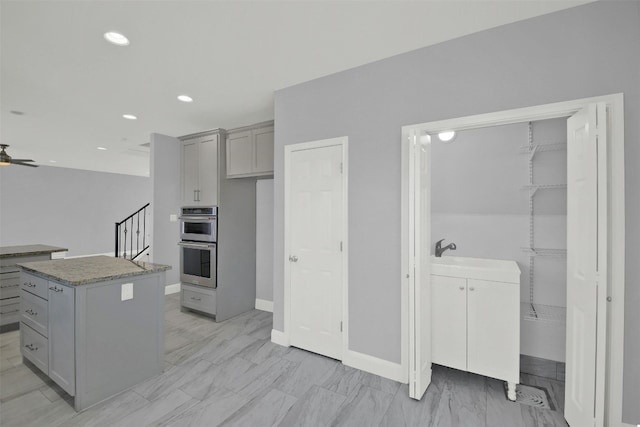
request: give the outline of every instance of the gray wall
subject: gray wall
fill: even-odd
[[[640,3],[633,1],[602,1],[493,29],[421,49],[278,91],[275,97],[274,250],[274,329],[283,330],[283,161],[284,145],[341,136],[349,137],[349,226],[350,258],[349,275],[350,349],[394,362],[400,362],[400,188],[400,128],[405,125],[588,97],[623,92],[625,97],[626,181],[626,285],[624,395],[624,420],[640,423],[640,332],[640,310],[640,263],[636,262],[640,248],[640,146],[638,142],[640,133]]]
[[[179,216],[181,195],[180,184],[180,142],[175,138],[161,134],[153,133],[151,137],[151,162],[150,173],[153,184],[153,197],[152,201],[153,221],[153,229],[151,253],[151,258],[153,262],[172,266],[172,269],[166,272],[167,285],[179,283],[180,272],[179,249],[177,244],[180,238],[179,222],[170,222],[170,215]]]
[[[72,256],[114,252],[114,223],[123,219],[151,200],[151,179],[145,177],[45,166],[35,168],[11,166],[0,168],[0,245],[6,246],[41,243],[69,248],[67,256]]]
[[[273,210],[273,179],[256,180],[256,299],[268,301],[273,301],[273,227],[274,223]]]

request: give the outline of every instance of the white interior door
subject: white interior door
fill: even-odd
[[[606,218],[602,218],[607,210],[599,212],[600,202],[606,202],[606,187],[599,180],[606,181],[606,145],[606,127],[598,124],[606,125],[606,110],[604,105],[593,104],[568,119],[567,139],[568,161],[567,223],[567,330],[566,353],[565,416],[570,427],[580,427],[602,425],[603,415],[600,410],[604,394],[604,382],[598,372],[604,373],[604,340],[598,341],[598,327],[606,323],[605,307],[598,302],[606,295],[606,275],[599,271],[599,262],[606,265]]]
[[[325,147],[294,150],[289,157],[289,236],[290,300],[291,325],[290,336],[291,345],[337,359],[342,359],[342,316],[343,274],[342,255],[343,225],[343,202],[342,145],[334,145]]]
[[[413,239],[410,243],[412,247],[410,258],[414,260],[414,272],[413,279],[410,283],[409,325],[410,343],[409,359],[410,367],[409,390],[410,397],[420,400],[431,381],[431,366],[432,362],[431,351],[431,283],[430,276],[431,272],[430,249],[430,169],[429,165],[431,144],[427,135],[419,139],[415,133],[411,135],[409,194],[413,201],[410,211],[410,221],[413,225]]]

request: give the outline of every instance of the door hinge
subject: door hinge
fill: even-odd
[[[340,162],[340,173],[343,173],[343,162]]]
[[[340,252],[344,251],[343,250],[343,243],[344,242],[340,241]]]
[[[340,332],[344,331],[343,330],[343,323],[344,322],[340,321]]]

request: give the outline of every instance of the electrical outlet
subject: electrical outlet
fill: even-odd
[[[133,283],[126,283],[121,285],[121,301],[129,300],[133,299]]]
[[[175,214],[170,214],[170,222],[177,222],[178,218],[179,217]]]

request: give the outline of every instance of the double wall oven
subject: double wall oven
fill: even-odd
[[[207,287],[216,288],[217,282],[216,278],[217,274],[217,217],[218,209],[215,205],[207,207],[185,207],[181,208],[180,224],[181,234],[180,249],[181,271],[181,282]]]

